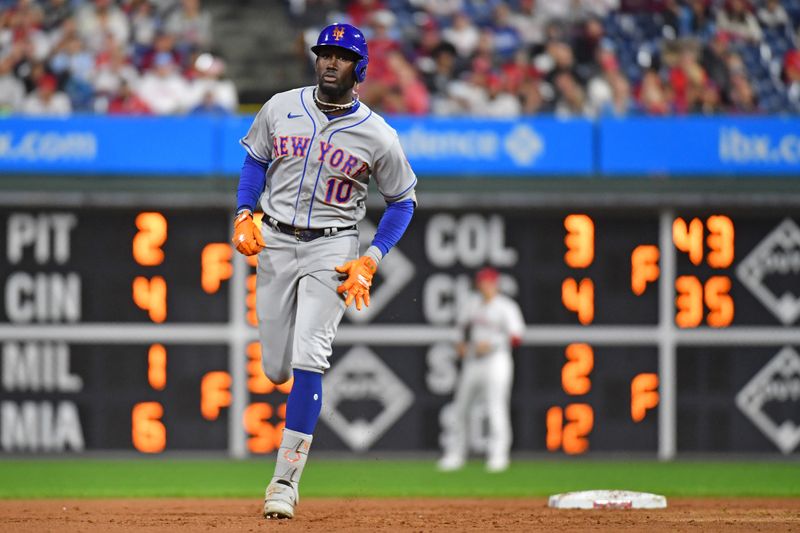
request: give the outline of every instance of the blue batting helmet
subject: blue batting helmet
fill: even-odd
[[[366,77],[366,73],[369,60],[367,42],[361,30],[349,24],[335,23],[324,28],[318,37],[317,44],[310,49],[317,55],[321,47],[328,46],[333,46],[345,49],[355,53],[360,57],[357,63],[354,71],[357,82],[363,82]]]

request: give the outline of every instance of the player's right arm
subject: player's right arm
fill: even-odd
[[[269,152],[272,142],[271,128],[269,122],[269,103],[267,101],[256,116],[246,136],[241,139],[240,143],[247,152],[240,176],[237,192],[237,207],[232,241],[237,250],[241,253],[248,256],[257,254],[266,246],[260,231],[253,219],[253,213],[266,186],[266,174],[270,163]]]

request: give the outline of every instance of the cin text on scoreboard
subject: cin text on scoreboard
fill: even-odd
[[[381,262],[367,311],[348,310],[342,322],[325,382],[323,419],[314,446],[335,450],[434,450],[451,435],[450,405],[460,366],[453,347],[455,315],[470,293],[474,271],[488,264],[501,270],[501,288],[520,302],[527,326],[523,346],[516,351],[512,412],[515,450],[549,453],[644,452],[667,458],[682,452],[797,452],[800,438],[800,210],[697,209],[431,209],[422,205],[401,243]],[[231,214],[224,208],[174,208],[154,205],[104,208],[3,207],[0,211],[0,342],[0,448],[4,453],[117,450],[157,453],[167,450],[228,450],[233,456],[272,452],[279,443],[290,383],[276,386],[261,373],[255,311],[255,261],[238,255],[229,244]],[[470,442],[474,450],[485,448],[484,411],[477,405]],[[360,226],[362,246],[368,245],[381,213],[372,211]]]

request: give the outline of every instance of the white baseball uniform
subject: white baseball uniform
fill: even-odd
[[[511,352],[513,339],[521,339],[525,326],[521,311],[517,303],[503,294],[498,294],[486,302],[480,295],[472,298],[459,317],[457,324],[462,332],[469,331],[468,346],[454,397],[454,409],[455,415],[454,436],[445,452],[445,458],[455,464],[463,463],[467,455],[467,428],[470,411],[475,401],[482,400],[486,402],[489,419],[489,434],[487,454],[489,465],[501,468],[508,463],[512,437],[510,414],[510,396],[513,379],[513,362]],[[481,355],[476,354],[476,346],[486,342],[490,347],[488,353]]]
[[[313,87],[304,87],[277,94],[264,104],[241,143],[252,158],[268,165],[265,190],[260,202],[265,215],[262,231],[266,246],[259,254],[256,302],[265,374],[278,384],[289,379],[292,367],[319,372],[327,369],[333,338],[345,310],[344,299],[335,290],[342,280],[333,268],[358,257],[358,232],[355,226],[364,217],[369,179],[373,179],[387,203],[410,199],[416,201],[414,189],[417,179],[402,150],[396,131],[362,102],[352,112],[330,118],[314,104]],[[321,230],[324,235],[306,241],[313,232],[304,230]]]

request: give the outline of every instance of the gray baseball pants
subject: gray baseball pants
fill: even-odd
[[[345,310],[344,298],[335,291],[342,277],[333,268],[358,257],[358,230],[348,230],[329,236],[323,236],[309,242],[298,241],[294,236],[280,232],[266,222],[261,226],[266,246],[258,255],[256,303],[260,341],[262,346],[262,365],[265,373],[272,382],[278,384],[288,381],[292,375],[291,369],[295,368],[322,373],[329,367],[328,359],[332,351],[332,343]]]

